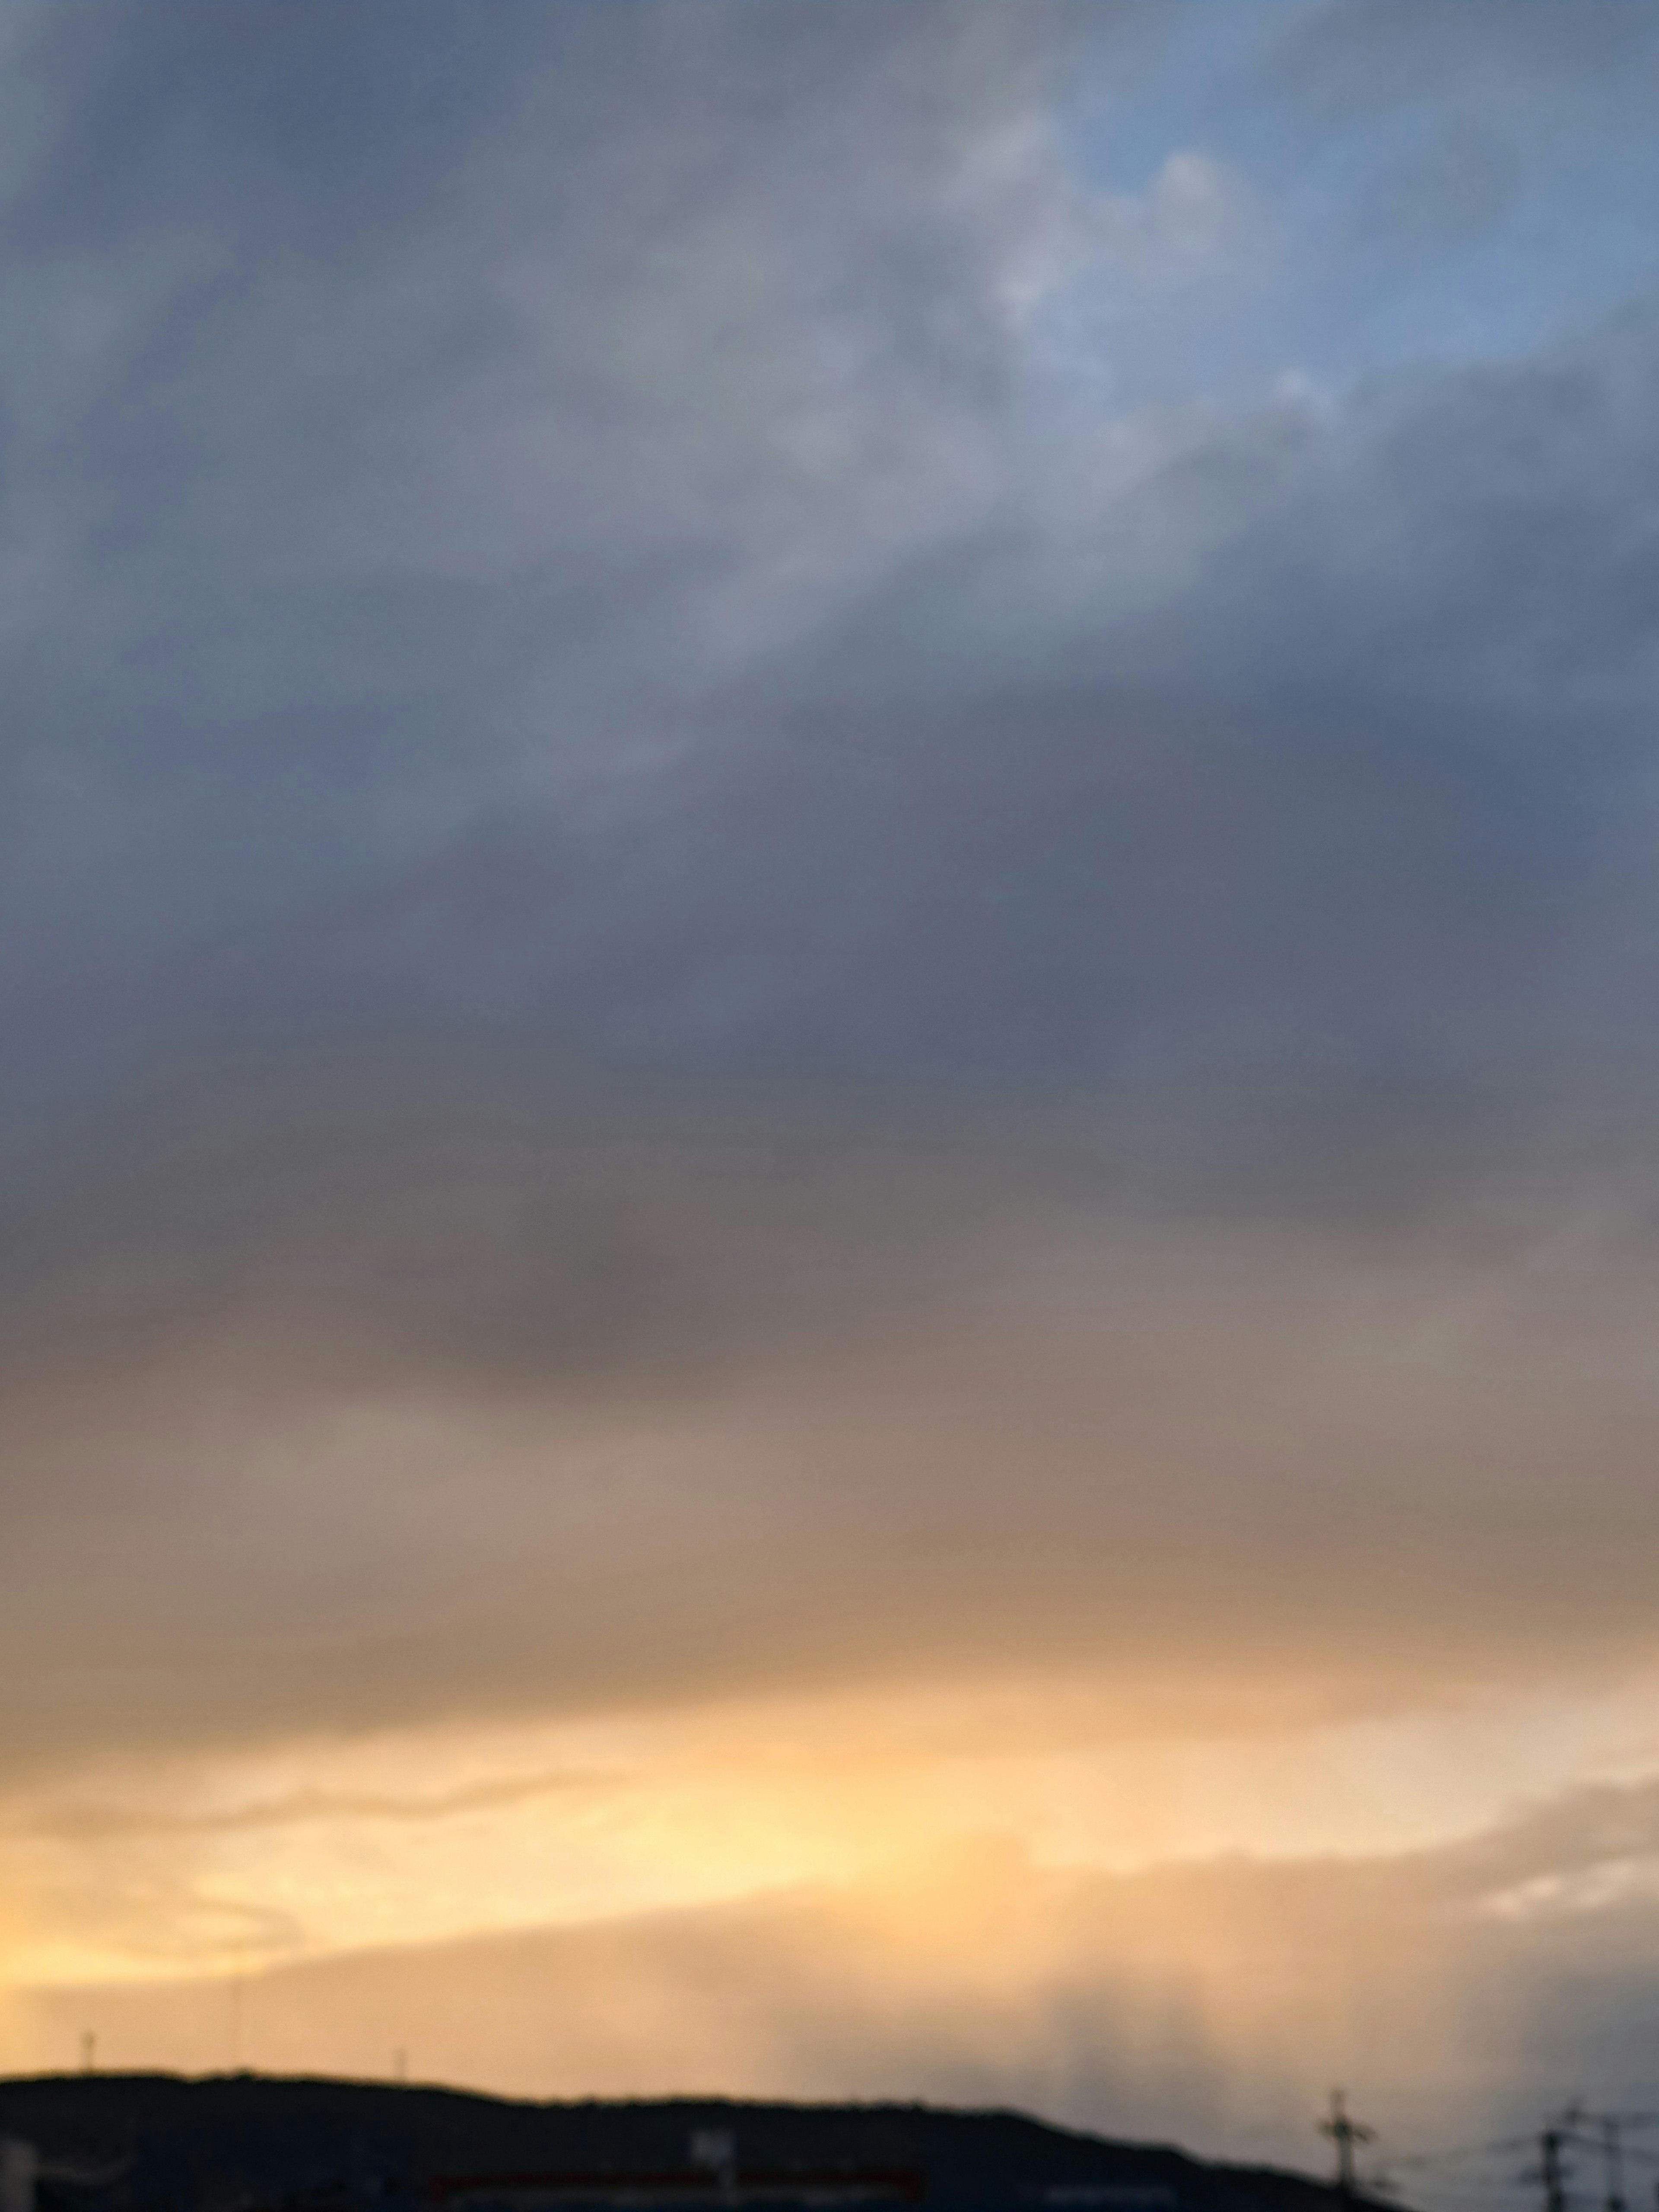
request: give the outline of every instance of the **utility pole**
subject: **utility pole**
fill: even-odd
[[[1566,2212],[1567,2198],[1561,2159],[1563,2135],[1559,2128],[1547,2127],[1540,2136],[1540,2162],[1539,2177],[1543,2188],[1546,2212]]]
[[[1346,2110],[1345,2092],[1337,2088],[1331,2092],[1331,2116],[1320,2124],[1320,2131],[1332,2139],[1336,2151],[1337,2170],[1335,2185],[1339,2194],[1345,2202],[1352,2201],[1357,2191],[1358,2179],[1355,2154],[1358,2146],[1375,2141],[1375,2131],[1352,2119]]]
[[[1609,2114],[1603,2118],[1603,2152],[1606,2177],[1605,2212],[1626,2212],[1623,2183],[1622,2150],[1618,2117]]]
[[[85,2075],[91,2075],[95,2070],[95,2058],[96,2039],[95,2032],[83,2031],[81,2035],[82,2073]]]

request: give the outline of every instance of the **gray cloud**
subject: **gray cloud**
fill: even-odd
[[[1506,372],[1451,370],[1382,387],[1333,421],[1298,404],[1259,410],[1183,440],[1127,498],[1087,497],[1091,450],[1033,468],[1014,299],[1086,234],[1082,190],[1042,118],[1078,40],[1139,36],[1137,18],[1041,8],[754,10],[397,11],[365,4],[325,41],[307,10],[149,10],[106,39],[47,15],[25,43],[15,96],[54,118],[3,211],[15,302],[0,346],[22,607],[10,652],[9,1006],[21,1112],[137,1060],[369,1037],[556,1041],[570,1059],[640,1079],[1090,1088],[1107,1104],[1195,1113],[1217,1082],[1265,1092],[1296,1132],[1355,1097],[1508,1090],[1543,1109],[1628,1037],[1630,1000],[1607,988],[1588,1035],[1577,987],[1632,930],[1624,872],[1643,832],[1652,331],[1637,319]],[[1369,10],[1348,9],[1305,38],[1364,42]]]
[[[1231,1164],[1195,1186],[1184,1146],[1161,1184],[1153,1146],[1119,1147],[1061,1118],[914,1127],[716,1114],[698,1143],[684,1114],[548,1127],[532,1104],[425,1119],[375,1093],[322,1113],[319,1091],[178,1133],[99,1181],[67,1180],[36,1221],[14,1220],[0,1422],[9,1477],[0,1653],[32,1693],[5,1716],[12,1764],[72,1763],[92,1747],[233,1741],[507,1711],[607,1710],[796,1686],[979,1678],[1036,1667],[1093,1672],[1124,1709],[1200,1732],[1455,1695],[1474,1682],[1593,1676],[1650,1655],[1651,1219],[1627,1210],[1652,1177],[1635,1158],[1604,1175],[1540,1154],[1355,1187],[1289,1203],[1270,1176],[1254,1193]]]
[[[715,688],[655,770],[599,807],[504,803],[356,901],[321,908],[227,956],[216,1010],[259,1008],[282,977],[311,1024],[513,1037],[542,1025],[586,1064],[654,1080],[1089,1093],[1105,1114],[1188,1117],[1205,1137],[1278,1116],[1297,1145],[1311,1122],[1407,1113],[1545,1121],[1582,1103],[1615,1103],[1645,1085],[1645,719],[1653,671],[1645,586],[1656,461],[1642,397],[1652,365],[1650,320],[1634,316],[1533,363],[1382,385],[1333,427],[1304,407],[1273,409],[1182,447],[1118,512],[1065,520],[1028,509],[916,563],[760,675]],[[1145,535],[1175,528],[1195,574],[1182,590],[1126,616],[1111,604]]]
[[[1432,0],[1329,0],[1293,19],[1277,46],[1275,63],[1282,82],[1311,103],[1345,114],[1408,100],[1438,102],[1469,96],[1499,106],[1522,94],[1563,122],[1570,118],[1575,97],[1603,106],[1634,97],[1659,65],[1659,37],[1645,9],[1619,0],[1588,16],[1567,0],[1542,0],[1517,21],[1497,0],[1477,0],[1455,13],[1435,7]]]
[[[180,1814],[112,1804],[79,1804],[58,1807],[29,1826],[27,1834],[82,1844],[130,1838],[212,1836],[338,1820],[423,1824],[503,1808],[553,1796],[605,1794],[617,1786],[614,1773],[562,1770],[545,1773],[509,1776],[416,1796],[312,1789],[229,1808]]]
[[[380,8],[323,15],[281,4],[31,16],[13,44],[0,359],[7,601],[0,1004],[9,1038],[2,1421],[14,1513],[2,1638],[38,1691],[6,1724],[14,1754],[531,1704],[573,1707],[787,1680],[1035,1663],[1331,1679],[1338,1701],[1646,1648],[1649,1161],[1624,1128],[1650,1087],[1654,320],[1635,308],[1509,366],[1425,368],[1344,393],[1079,422],[1026,343],[1034,296],[1090,280],[1091,195],[1054,112],[1091,40],[1109,68],[1141,50],[1146,12],[1018,6]],[[1561,1528],[1564,1466],[1604,1517]],[[1317,1595],[1363,1558],[1364,1596]],[[1593,1595],[1559,1597],[1564,1546]]]
[[[39,1080],[203,1024],[202,964],[240,943],[261,970],[257,1027],[292,1020],[281,938],[319,903],[362,896],[453,824],[531,787],[615,777],[708,658],[700,634],[792,587],[813,596],[981,498],[987,407],[1009,373],[1000,275],[1045,222],[1043,166],[1018,145],[1061,24],[1052,10],[833,10],[773,21],[734,11],[489,9],[470,20],[367,8],[325,40],[310,14],[167,15],[96,41],[47,16],[18,64],[16,97],[62,119],[3,214],[13,269],[0,385],[11,423],[13,561],[28,585],[10,656],[20,709],[9,793],[14,924],[53,948],[15,975],[10,1000]],[[975,164],[1012,132],[1017,172],[976,191]]]

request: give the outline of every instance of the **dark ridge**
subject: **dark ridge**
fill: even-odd
[[[966,2111],[913,2104],[795,2104],[702,2098],[533,2103],[446,2088],[246,2074],[190,2078],[163,2074],[46,2075],[0,2081],[0,2135],[34,2145],[40,2160],[39,2212],[253,2212],[255,2208],[421,2204],[447,2176],[586,2175],[628,2179],[685,2171],[694,2132],[720,2130],[733,2136],[738,2173],[759,2172],[802,2185],[877,2170],[914,2173],[929,2208],[1050,2207],[1050,2212],[1346,2212],[1340,2192],[1298,2173],[1197,2160],[1171,2147],[1112,2141],[1003,2110]]]

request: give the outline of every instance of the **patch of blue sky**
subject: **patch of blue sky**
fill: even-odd
[[[1170,400],[1247,401],[1289,376],[1336,391],[1397,368],[1524,356],[1566,331],[1659,291],[1659,135],[1631,70],[1589,70],[1564,89],[1543,73],[1397,70],[1375,88],[1321,100],[1284,64],[1295,40],[1334,12],[1307,0],[1188,0],[1170,9],[1158,47],[1124,74],[1106,42],[1080,75],[1061,116],[1063,143],[1090,189],[1126,204],[1152,194],[1172,157],[1197,157],[1249,214],[1237,230],[1249,269],[1231,265],[1224,243],[1212,264],[1163,284],[1097,260],[1050,308],[1043,334],[1048,362],[1117,408]]]

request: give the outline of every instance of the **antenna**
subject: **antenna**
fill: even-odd
[[[83,2075],[90,2075],[95,2072],[96,2033],[92,2031],[82,2031],[80,2039],[81,2046],[81,2070]]]

